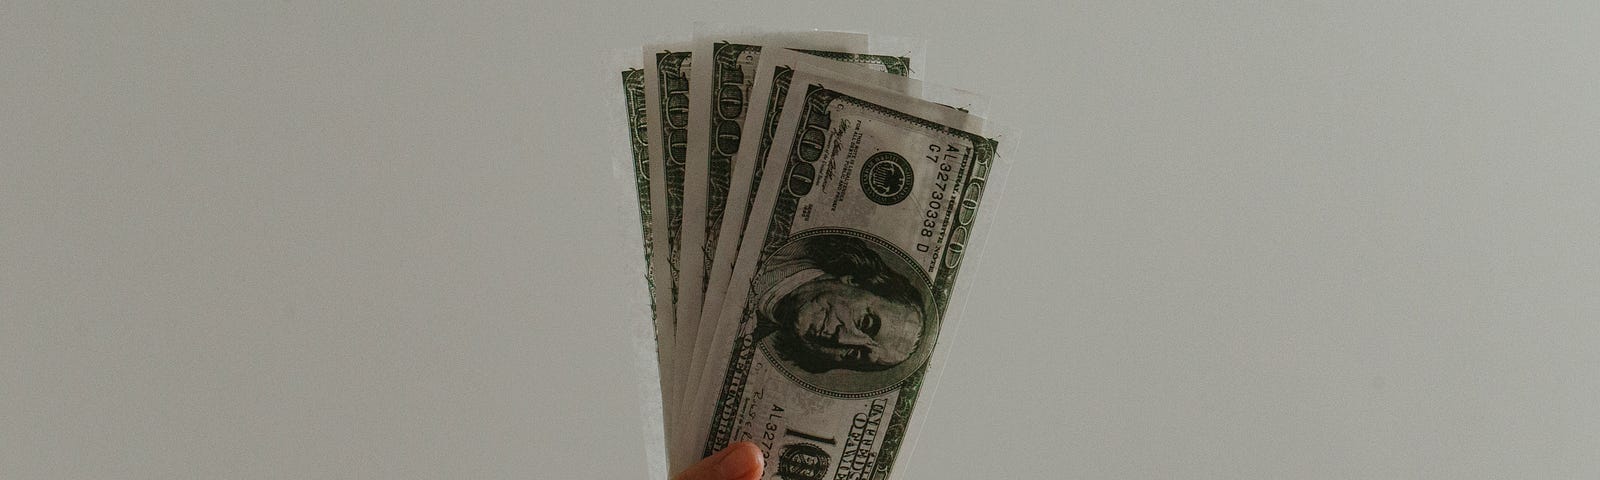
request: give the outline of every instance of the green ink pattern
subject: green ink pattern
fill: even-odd
[[[639,69],[629,69],[622,72],[622,82],[624,91],[630,144],[635,174],[635,184],[639,205],[643,236],[647,286],[653,298],[654,280],[651,261],[652,253],[652,221],[650,201],[649,164],[647,137],[646,104],[644,94],[644,71]],[[652,314],[655,308],[654,302],[651,302]]]

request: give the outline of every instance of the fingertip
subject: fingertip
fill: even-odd
[[[727,480],[754,480],[761,477],[764,466],[764,460],[758,447],[749,442],[739,442],[729,446],[719,455],[723,456],[718,463],[717,468],[720,478]]]

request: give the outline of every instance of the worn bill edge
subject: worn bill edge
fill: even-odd
[[[886,55],[907,58],[909,71],[907,77],[917,80],[926,80],[927,47],[928,39],[917,37],[907,37],[887,35],[871,34],[868,40],[867,53],[875,55]]]

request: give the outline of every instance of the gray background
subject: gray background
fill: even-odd
[[[640,260],[624,195],[610,167],[614,113],[598,109],[619,87],[596,76],[608,50],[687,30],[692,21],[845,29],[929,38],[928,79],[992,96],[992,115],[1027,134],[970,306],[940,392],[924,405],[930,422],[905,478],[1595,478],[1600,475],[1600,127],[1600,2],[1511,6],[1385,2],[982,2],[611,3],[213,2],[9,2],[0,3],[0,478],[642,478],[646,472],[635,330],[639,292],[625,274]]]

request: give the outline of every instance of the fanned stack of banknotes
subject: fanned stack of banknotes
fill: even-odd
[[[620,77],[630,142],[655,326],[668,473],[675,473],[734,442],[750,441],[764,452],[767,479],[887,479],[918,425],[914,406],[942,357],[934,353],[942,329],[949,334],[954,281],[970,249],[985,190],[998,170],[999,135],[985,132],[981,96],[920,83],[920,42],[841,32],[710,32],[700,29],[692,41],[645,46],[636,67],[622,70]]]

